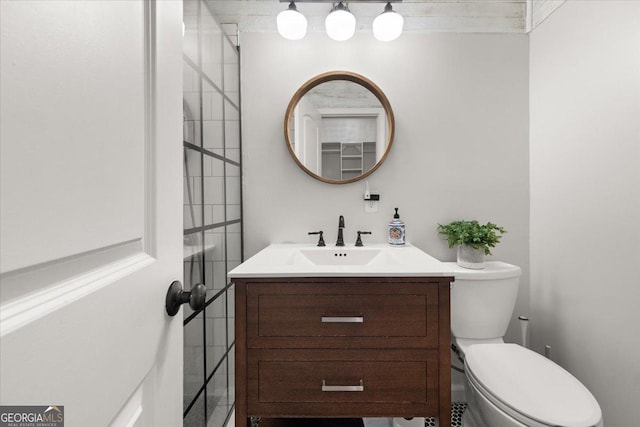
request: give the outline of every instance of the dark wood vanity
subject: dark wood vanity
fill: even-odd
[[[352,417],[439,417],[441,427],[450,427],[451,386],[450,359],[450,285],[453,277],[379,277],[301,278],[288,277],[284,278],[235,278],[235,309],[236,427],[245,427],[252,419],[254,426],[260,418],[317,417],[321,418]]]

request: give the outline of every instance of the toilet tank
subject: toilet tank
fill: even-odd
[[[516,266],[501,262],[485,262],[485,269],[477,270],[467,269],[459,266],[454,262],[445,263],[448,270],[452,272],[455,278],[451,292],[451,327],[452,335],[457,338],[476,339],[502,338],[505,333],[511,319],[518,291],[521,269]]]

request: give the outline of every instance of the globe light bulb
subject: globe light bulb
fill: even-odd
[[[339,2],[332,10],[325,20],[325,26],[327,34],[330,38],[336,41],[345,41],[351,38],[355,32],[356,20],[354,16],[342,2]]]
[[[403,28],[404,20],[402,16],[393,10],[391,4],[387,3],[384,12],[377,16],[373,22],[373,34],[376,39],[382,41],[393,41],[401,35]]]
[[[300,40],[306,35],[307,29],[307,21],[303,14],[298,11],[293,0],[287,9],[279,13],[277,17],[277,29],[281,36],[289,40]]]

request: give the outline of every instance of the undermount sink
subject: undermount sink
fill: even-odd
[[[400,261],[395,259],[389,252],[379,248],[370,248],[355,247],[351,248],[317,248],[301,249],[292,255],[291,264],[305,263],[307,261],[315,265],[367,265],[371,263],[380,264],[387,264]]]
[[[450,273],[444,264],[412,245],[395,246],[379,243],[370,243],[361,248],[350,245],[342,247],[329,246],[323,247],[307,244],[272,244],[256,254],[228,273],[230,278],[253,277],[377,277],[385,276],[400,277],[446,276]]]

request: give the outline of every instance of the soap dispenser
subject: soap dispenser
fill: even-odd
[[[388,229],[388,240],[389,244],[394,245],[405,245],[405,226],[404,222],[400,218],[398,212],[398,208],[395,208],[395,213],[393,219],[389,224]]]

